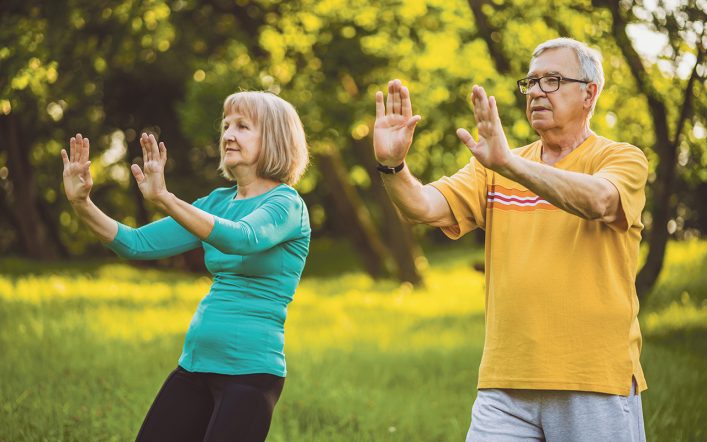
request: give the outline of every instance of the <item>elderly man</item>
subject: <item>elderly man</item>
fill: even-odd
[[[635,280],[647,175],[647,159],[639,148],[599,136],[590,129],[590,119],[604,83],[600,54],[579,41],[562,38],[544,42],[534,51],[527,77],[517,81],[520,93],[527,95],[526,116],[541,139],[511,151],[505,136],[494,97],[488,97],[482,87],[474,86],[471,98],[479,133],[478,142],[463,128],[456,133],[473,154],[470,163],[453,175],[422,186],[404,164],[419,115],[413,115],[408,89],[397,79],[388,84],[387,106],[380,91],[376,94],[375,153],[389,196],[407,220],[439,227],[453,240],[478,227],[486,230],[486,322],[484,351],[479,370],[478,388],[467,441],[547,440],[552,441],[645,441],[640,393],[647,388],[639,359],[641,345]]]

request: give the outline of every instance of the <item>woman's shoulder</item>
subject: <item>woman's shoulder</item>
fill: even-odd
[[[235,191],[235,186],[228,187],[219,187],[214,189],[208,194],[199,198],[191,204],[203,209],[205,206],[209,206],[216,202],[226,200],[234,197]]]
[[[299,200],[300,196],[296,189],[286,184],[282,183],[277,186],[271,190],[271,195],[281,195],[293,198],[298,198]]]

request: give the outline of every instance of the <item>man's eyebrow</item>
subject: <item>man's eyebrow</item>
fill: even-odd
[[[546,75],[562,75],[560,76],[564,75],[558,71],[548,71],[539,76]],[[538,77],[539,75],[534,72],[530,71],[532,72],[528,72],[527,76],[530,77]]]

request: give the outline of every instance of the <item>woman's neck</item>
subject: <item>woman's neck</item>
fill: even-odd
[[[267,192],[280,184],[278,181],[257,177],[249,179],[236,177],[237,185],[237,193],[234,199],[242,199],[251,198]]]

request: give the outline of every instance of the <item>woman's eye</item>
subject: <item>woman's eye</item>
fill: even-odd
[[[224,131],[228,129],[229,125],[228,124],[224,124],[223,127],[223,129]]]

